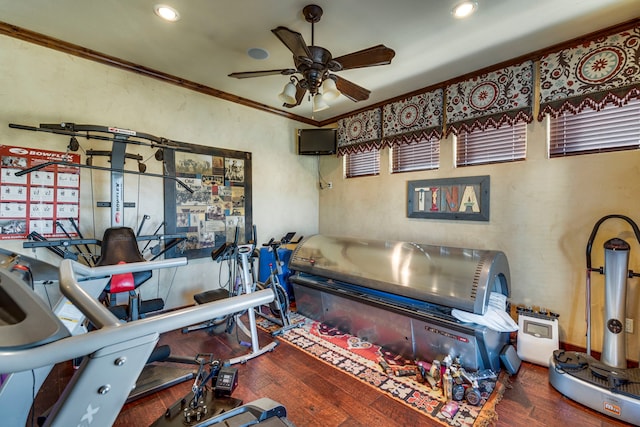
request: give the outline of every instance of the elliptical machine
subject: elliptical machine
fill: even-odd
[[[555,350],[550,360],[549,380],[553,387],[569,398],[602,413],[627,422],[636,424],[640,418],[640,368],[627,368],[625,325],[626,315],[626,278],[640,277],[640,274],[628,269],[630,246],[627,242],[619,238],[610,239],[604,243],[605,257],[605,267],[592,268],[591,249],[600,225],[608,219],[615,218],[625,220],[633,229],[636,239],[640,244],[640,228],[629,218],[622,215],[609,215],[600,219],[595,225],[589,238],[586,251],[587,272],[586,287],[587,345],[586,353],[560,350]],[[591,276],[592,270],[605,275],[605,322],[602,353],[600,361],[591,356]]]

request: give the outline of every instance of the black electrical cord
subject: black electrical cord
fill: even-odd
[[[167,301],[169,297],[172,287],[174,284],[175,279],[177,272],[177,268],[174,268],[172,278],[165,298],[164,301]],[[157,297],[159,297],[159,282],[160,278],[158,273],[158,280]]]
[[[49,308],[53,309],[52,303],[47,288],[52,282],[48,281],[44,282],[43,283],[43,287],[49,306]]]

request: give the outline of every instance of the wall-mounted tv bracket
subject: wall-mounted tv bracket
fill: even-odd
[[[124,202],[124,173],[163,178],[175,181],[192,194],[193,190],[178,178],[167,174],[158,174],[146,173],[146,166],[141,162],[142,156],[125,153],[127,144],[132,144],[157,147],[159,151],[166,149],[179,149],[183,151],[191,151],[179,142],[156,136],[131,130],[105,126],[79,124],[63,122],[59,124],[41,124],[37,127],[9,123],[8,127],[23,130],[52,133],[71,137],[68,149],[73,150],[79,149],[78,137],[112,142],[112,151],[87,151],[87,156],[101,155],[110,156],[111,167],[105,167],[93,166],[89,160],[86,165],[64,161],[50,161],[16,172],[16,176],[22,176],[52,165],[59,165],[111,172],[111,202],[98,202],[98,206],[111,207],[111,227],[121,227],[124,223],[124,214],[123,210],[128,204]],[[35,241],[23,243],[23,247],[45,247],[63,257],[69,257],[68,247],[72,246],[92,244],[99,244],[99,241],[91,239],[69,239],[61,241],[48,241],[43,237],[30,234],[30,238]],[[165,245],[164,251],[155,251],[153,259],[155,259],[187,237],[183,235],[159,235],[155,232],[153,236],[138,236],[137,241],[175,239]],[[138,171],[124,170],[125,158],[130,158],[138,161]],[[73,222],[75,230],[79,231],[77,227]],[[156,155],[156,159],[164,157]]]

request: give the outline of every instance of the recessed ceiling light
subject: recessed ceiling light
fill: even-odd
[[[259,60],[263,60],[268,58],[270,53],[266,50],[261,48],[251,48],[247,50],[247,52],[248,56],[254,59]]]
[[[169,6],[160,4],[154,6],[154,11],[158,16],[167,21],[173,22],[178,21],[180,17],[178,12],[173,8]]]
[[[465,1],[458,4],[452,9],[452,13],[455,18],[464,18],[469,16],[474,13],[478,6],[476,1]]]

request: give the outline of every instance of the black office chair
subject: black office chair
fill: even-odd
[[[137,288],[152,277],[152,271],[137,272],[113,275],[105,289],[102,298],[114,315],[123,320],[136,320],[148,313],[164,309],[164,301],[160,298],[141,300],[138,293]],[[101,255],[95,266],[113,265],[122,263],[141,262],[145,261],[139,250],[136,238],[133,229],[126,227],[113,227],[105,230],[101,244]],[[128,292],[129,298],[127,305],[117,305],[116,293]]]

